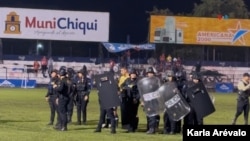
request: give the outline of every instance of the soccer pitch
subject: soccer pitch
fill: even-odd
[[[121,129],[120,122],[116,134],[110,134],[110,129],[103,129],[101,133],[94,133],[99,117],[99,105],[97,99],[97,94],[95,90],[92,90],[88,107],[87,116],[87,125],[76,125],[76,109],[74,106],[73,123],[69,124],[67,133],[54,130],[52,126],[48,126],[50,112],[48,103],[45,100],[46,89],[38,89],[0,88],[0,140],[3,141],[158,141],[162,140],[173,141],[182,141],[182,134],[172,135],[164,135],[156,133],[155,135],[146,135],[146,118],[141,107],[139,109],[139,128],[137,133],[124,133],[127,130]],[[204,119],[204,124],[216,124],[221,125],[230,124],[235,113],[236,107],[236,102],[237,94],[233,93],[227,94],[218,94],[214,94],[216,111]],[[237,124],[243,124],[243,115],[239,117]],[[163,124],[162,115],[161,116],[161,120],[160,131],[162,131]]]

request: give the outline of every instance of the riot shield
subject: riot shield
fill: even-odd
[[[201,119],[215,112],[215,108],[209,94],[208,93],[203,83],[198,83],[193,86],[187,89],[187,94],[189,101],[190,99],[190,104],[193,108],[196,114],[196,117],[199,119]]]
[[[159,103],[160,96],[158,92],[159,91],[157,91],[161,84],[160,81],[160,79],[156,77],[146,77],[141,79],[140,79],[137,84],[138,90],[142,101],[144,106],[144,110],[147,116],[152,116],[160,114],[164,110],[163,106]]]
[[[120,100],[117,91],[118,91],[118,87],[117,84],[114,79],[113,73],[109,72],[106,72],[106,73],[98,75],[95,76],[96,86],[99,92],[98,93],[99,98],[101,107],[105,109],[107,109],[121,105],[120,104]]]
[[[161,99],[158,101],[162,101],[161,103],[165,102],[164,103],[165,107],[166,107],[166,111],[170,118],[175,121],[178,121],[182,119],[189,113],[191,109],[189,105],[183,97],[179,91],[175,82],[167,82],[160,87],[158,91],[161,96],[160,95]]]

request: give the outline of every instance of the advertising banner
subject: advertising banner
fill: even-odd
[[[155,50],[155,44],[142,44],[138,45],[130,44],[114,43],[103,43],[104,46],[108,51],[113,53],[120,52],[131,49],[142,50]]]
[[[250,46],[250,40],[248,40],[250,37],[250,19],[224,19],[212,18],[192,17],[170,16],[162,16],[152,15],[150,21],[150,43],[162,43],[185,44],[190,44],[213,45],[236,46]]]
[[[216,92],[221,93],[232,93],[234,89],[234,87],[233,83],[216,83],[216,84],[215,88]]]
[[[109,13],[101,12],[91,12],[69,11],[50,10],[34,9],[12,8],[0,8],[0,38],[8,38],[31,39],[59,40],[84,41],[108,42],[109,38]]]
[[[13,79],[0,79],[0,87],[4,87],[19,88],[23,87],[28,88],[35,88],[36,86],[36,80],[29,80]]]

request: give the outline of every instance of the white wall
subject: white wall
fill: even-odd
[[[22,79],[26,75],[19,70],[13,70],[13,68],[24,68],[25,65],[33,65],[33,61],[16,61],[4,60],[4,64],[0,64],[0,79],[5,79],[6,75],[5,70],[3,67],[7,67],[8,71],[7,75],[8,79]],[[229,81],[234,83],[235,86],[239,80],[242,76],[242,74],[246,72],[250,72],[249,68],[243,67],[217,67],[207,66],[203,66],[202,69],[205,70],[216,70],[221,73],[227,75],[227,76],[225,81]],[[96,65],[93,63],[88,63],[68,62],[54,62],[54,69],[58,69],[62,66],[71,67],[76,70],[80,70],[83,66],[84,65],[91,71],[98,72],[101,68],[104,72],[109,70],[109,64],[104,64],[103,68],[102,65]],[[29,74],[29,78],[32,79],[36,79],[38,84],[39,83],[46,84],[49,82],[49,78],[43,78],[41,71],[38,73],[38,77],[37,77],[32,73]],[[184,67],[189,74],[190,70],[191,72],[192,66],[184,66]],[[144,65],[144,67],[148,67],[148,65]],[[18,64],[19,65],[14,65],[14,63]]]

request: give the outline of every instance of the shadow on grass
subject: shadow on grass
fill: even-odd
[[[40,122],[40,120],[0,120],[0,123],[4,123],[15,122]]]
[[[89,120],[84,124],[79,125],[76,121],[74,121],[70,123],[68,123],[69,125],[82,126],[89,126],[96,125],[96,127],[99,121],[97,120]]]
[[[94,127],[81,127],[79,128],[73,128],[70,130],[93,130],[93,133],[96,128]]]

